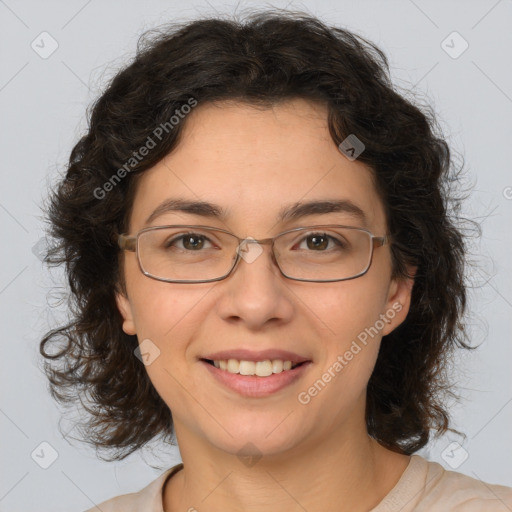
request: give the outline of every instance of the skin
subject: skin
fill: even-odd
[[[368,436],[364,416],[367,384],[375,364],[381,337],[396,328],[407,316],[413,280],[392,279],[390,250],[388,245],[375,249],[371,269],[361,277],[343,282],[309,283],[286,279],[273,264],[268,246],[263,246],[263,252],[252,264],[242,260],[234,273],[225,280],[212,283],[189,284],[163,283],[142,275],[134,253],[124,252],[125,292],[116,296],[126,334],[137,334],[139,341],[150,338],[161,354],[147,369],[151,381],[172,412],[184,469],[168,480],[163,493],[164,510],[253,511],[366,511],[377,505],[399,480],[411,458],[384,448]],[[233,102],[199,105],[188,115],[181,142],[171,154],[141,176],[135,196],[128,233],[139,231],[154,208],[170,196],[213,202],[227,208],[230,215],[224,221],[178,212],[164,213],[150,225],[198,223],[228,229],[240,237],[267,238],[294,227],[326,223],[361,226],[361,221],[346,213],[316,214],[284,224],[276,223],[277,212],[283,205],[314,199],[350,199],[366,213],[369,230],[379,237],[387,232],[383,205],[374,187],[370,168],[341,154],[328,133],[326,108],[298,98],[264,109]],[[267,398],[245,398],[217,383],[198,359],[211,351],[235,348],[262,349],[279,348],[296,352],[314,361],[301,379]],[[403,307],[365,347],[306,406],[298,403],[297,394],[308,389],[350,346],[353,340],[399,302]],[[248,442],[262,458],[250,468],[236,455]]]

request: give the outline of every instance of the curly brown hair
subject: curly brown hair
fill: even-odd
[[[461,199],[452,194],[461,174],[453,170],[453,158],[430,106],[417,106],[391,83],[387,58],[378,47],[360,36],[343,29],[328,26],[308,14],[277,10],[251,13],[243,19],[207,18],[185,23],[166,25],[142,35],[134,59],[113,78],[88,112],[89,128],[72,150],[66,173],[50,196],[47,212],[54,244],[47,257],[51,265],[65,264],[70,288],[71,322],[49,331],[39,345],[53,397],[64,404],[80,401],[88,415],[79,427],[85,440],[119,460],[158,437],[166,441],[174,438],[172,414],[153,386],[144,367],[134,355],[138,338],[125,334],[115,298],[116,290],[124,290],[116,234],[125,232],[138,177],[176,147],[187,118],[165,133],[157,146],[107,189],[105,185],[130,160],[154,128],[167,122],[191,97],[201,103],[233,99],[266,107],[287,99],[300,98],[321,102],[327,107],[329,132],[337,145],[352,133],[366,145],[358,160],[372,168],[375,185],[385,207],[388,230],[392,236],[393,278],[408,277],[407,266],[416,266],[410,311],[405,321],[382,340],[379,356],[367,389],[366,421],[369,434],[387,448],[409,455],[428,443],[432,429],[439,435],[450,429],[445,397],[452,392],[447,377],[447,360],[455,347],[470,348],[462,321],[466,305],[465,265],[467,245],[458,214]]]

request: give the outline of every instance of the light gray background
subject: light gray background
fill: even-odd
[[[2,333],[0,432],[1,442],[0,510],[4,512],[32,511],[81,511],[111,496],[137,490],[161,474],[136,455],[121,463],[98,462],[92,449],[77,442],[69,444],[57,430],[61,414],[47,392],[45,379],[39,370],[38,344],[49,323],[63,312],[62,306],[53,311],[46,306],[51,279],[37,255],[37,244],[43,234],[39,205],[85,126],[84,108],[100,93],[102,85],[134,51],[138,36],[146,29],[177,18],[192,18],[215,11],[232,12],[233,4],[197,2],[185,7],[178,1],[148,0],[144,2],[83,0],[56,1],[0,0],[0,91],[1,123],[0,218],[1,228],[0,305]],[[481,348],[471,354],[461,354],[453,374],[466,401],[451,407],[457,427],[468,435],[466,442],[450,434],[421,453],[451,469],[442,453],[452,441],[459,441],[470,456],[456,470],[485,481],[512,486],[512,439],[511,332],[512,304],[512,261],[511,255],[512,185],[511,161],[512,71],[510,67],[512,0],[450,1],[326,1],[275,2],[273,6],[305,9],[331,23],[347,27],[379,44],[389,57],[395,83],[425,93],[437,111],[453,148],[463,153],[474,191],[465,208],[465,214],[482,222],[483,238],[472,247],[481,270],[474,274],[469,320],[476,342],[482,342]],[[58,452],[58,458],[46,471],[33,461],[30,454],[45,440]],[[45,60],[30,45],[45,30],[58,42],[58,50]],[[454,59],[440,45],[455,30],[470,44],[468,50]],[[176,448],[160,458],[160,467],[170,467],[180,460]],[[461,39],[448,39],[452,54],[462,48]],[[265,6],[244,1],[239,7]],[[43,447],[39,460],[49,456],[49,450]]]

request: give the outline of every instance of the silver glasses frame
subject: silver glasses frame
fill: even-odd
[[[307,226],[294,228],[280,233],[274,237],[257,240],[256,239],[240,238],[233,233],[227,230],[210,226],[191,224],[173,225],[153,226],[142,229],[134,235],[123,234],[119,234],[117,238],[118,247],[122,250],[136,253],[139,268],[143,274],[150,278],[163,282],[174,283],[186,283],[190,284],[211,282],[223,280],[233,273],[241,259],[239,250],[236,251],[236,257],[230,270],[223,276],[216,278],[204,280],[175,280],[158,277],[151,274],[144,269],[140,260],[139,251],[139,241],[142,234],[149,231],[171,228],[198,228],[213,231],[223,232],[237,239],[239,248],[242,243],[255,243],[263,245],[271,245],[271,253],[272,259],[282,275],[286,278],[297,281],[312,282],[334,282],[350,280],[360,277],[368,272],[373,260],[374,249],[391,243],[391,236],[388,234],[381,236],[376,236],[371,232],[365,228],[336,224],[326,224]],[[274,244],[276,239],[288,233],[302,230],[306,231],[316,228],[343,228],[361,231],[369,235],[370,239],[370,256],[366,268],[360,273],[350,277],[346,278],[326,280],[319,280],[296,278],[289,276],[283,272],[277,260],[274,249]]]

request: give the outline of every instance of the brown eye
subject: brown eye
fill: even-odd
[[[307,245],[309,249],[324,249],[328,247],[329,243],[328,237],[325,235],[311,235],[306,238],[307,242]]]
[[[201,236],[191,235],[186,235],[180,238],[183,240],[183,245],[186,249],[190,249],[195,250],[200,249],[203,247],[205,239]]]
[[[165,245],[166,248],[172,247],[176,247],[176,243],[181,242],[181,246],[178,245],[177,248],[187,250],[193,251],[197,251],[203,249],[206,241],[210,241],[206,236],[200,235],[196,233],[188,233],[171,239]]]
[[[345,247],[343,241],[336,238],[325,233],[312,233],[303,238],[302,241],[306,241],[306,248],[311,251],[319,252],[323,252],[329,249],[341,249]]]

